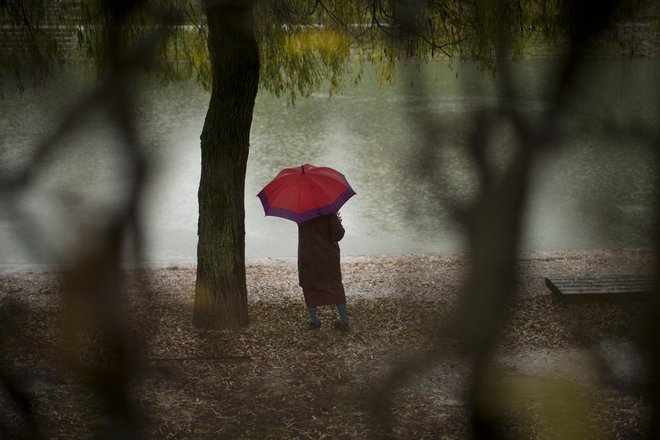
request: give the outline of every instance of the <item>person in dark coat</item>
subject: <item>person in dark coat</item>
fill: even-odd
[[[302,288],[305,301],[310,317],[309,329],[318,329],[321,323],[317,316],[317,306],[336,305],[339,315],[339,321],[335,323],[335,327],[344,331],[348,330],[348,319],[346,309],[346,299],[342,279],[340,264],[340,250],[338,242],[343,238],[345,232],[338,214],[331,214],[312,219],[299,224],[298,235],[298,262],[299,284]]]

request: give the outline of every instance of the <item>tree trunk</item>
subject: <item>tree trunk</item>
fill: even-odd
[[[197,275],[193,317],[193,324],[200,328],[235,328],[248,325],[247,298],[245,267],[244,188],[249,146],[249,137],[259,77],[259,54],[254,32],[253,1],[219,1],[205,0],[204,4],[208,22],[208,43],[212,72],[212,91],[201,139],[202,164],[200,185],[198,194],[199,210],[197,261]]]

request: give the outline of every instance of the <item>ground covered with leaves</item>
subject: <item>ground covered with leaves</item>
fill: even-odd
[[[410,255],[375,257],[347,257],[342,263],[351,327],[345,334],[332,328],[337,313],[331,308],[320,308],[321,329],[309,332],[294,260],[262,260],[249,262],[247,272],[251,326],[240,331],[198,331],[191,326],[195,273],[193,266],[169,266],[127,271],[126,322],[121,323],[130,336],[132,350],[123,356],[125,368],[120,375],[108,365],[118,360],[104,353],[113,345],[91,332],[71,331],[67,321],[73,314],[62,304],[62,272],[6,271],[0,273],[0,366],[3,381],[12,386],[0,392],[0,439],[21,433],[49,438],[91,439],[120,421],[141,426],[143,438],[163,439],[352,438],[464,438],[469,435],[469,411],[465,397],[470,380],[471,361],[460,354],[457,342],[443,333],[459,301],[469,259],[460,255]],[[492,409],[510,438],[643,438],[648,410],[642,392],[647,365],[635,345],[643,328],[645,303],[592,303],[566,306],[554,301],[544,283],[545,276],[651,273],[654,258],[645,250],[530,253],[519,259],[519,292],[492,364]],[[129,407],[100,397],[126,378]]]

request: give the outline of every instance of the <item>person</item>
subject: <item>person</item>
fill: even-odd
[[[343,238],[345,232],[339,215],[335,213],[318,217],[298,224],[298,262],[299,284],[302,288],[305,302],[310,318],[308,329],[313,330],[320,328],[321,324],[317,314],[317,306],[336,305],[339,316],[339,321],[335,322],[335,328],[344,331],[349,330],[349,325],[346,307],[346,300],[340,265],[340,250],[338,242]]]

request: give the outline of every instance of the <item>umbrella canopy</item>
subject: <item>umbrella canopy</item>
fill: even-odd
[[[266,215],[280,217],[294,221],[298,223],[328,214],[336,213],[350,198],[356,194],[349,184],[344,175],[329,167],[318,167],[307,164],[297,167],[284,169],[269,183],[262,190],[258,195],[262,203]]]

